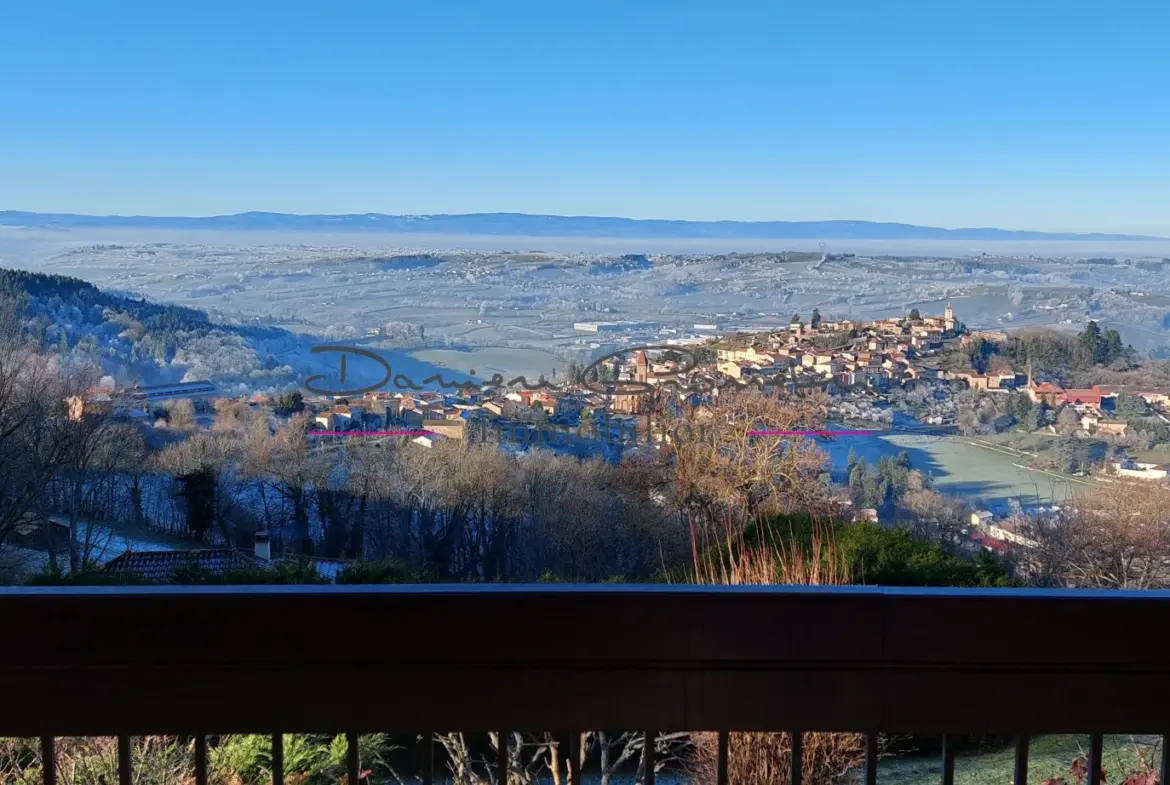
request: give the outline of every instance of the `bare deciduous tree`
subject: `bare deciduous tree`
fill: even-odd
[[[1022,551],[1022,567],[1033,581],[1041,585],[1093,588],[1146,589],[1170,587],[1170,488],[1150,483],[1115,483],[1099,486],[1076,496],[1057,514],[1033,518],[1026,523],[1025,533],[1038,544]]]
[[[190,399],[179,399],[167,406],[168,426],[175,430],[189,430],[194,428],[197,424],[194,405]]]
[[[780,511],[822,508],[827,502],[826,488],[818,481],[828,458],[812,439],[800,436],[756,436],[759,431],[786,432],[818,429],[826,407],[823,397],[802,396],[779,399],[754,390],[721,395],[713,405],[688,409],[667,426],[677,435],[666,455],[673,477],[672,505],[692,526],[720,528],[728,518],[740,524]]]

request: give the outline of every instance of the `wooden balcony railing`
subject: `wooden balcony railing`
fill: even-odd
[[[1089,785],[1098,785],[1102,733],[1162,733],[1170,728],[1170,656],[1164,636],[1170,625],[1170,592],[1129,592],[773,587],[443,585],[439,586],[345,586],[98,588],[20,588],[0,590],[4,643],[0,648],[0,736],[41,737],[47,754],[58,736],[119,736],[123,783],[130,783],[129,736],[273,733],[279,761],[281,733],[357,733],[517,729],[570,731],[601,728],[646,728],[720,731],[724,759],[728,731],[861,731],[871,734],[866,782],[875,782],[876,733],[951,734],[993,732],[1019,736],[1016,785],[1025,785],[1029,734],[1090,733]],[[196,743],[196,780],[207,782],[206,743]],[[942,781],[953,780],[954,745],[944,744]],[[356,782],[357,745],[351,744],[351,782]]]

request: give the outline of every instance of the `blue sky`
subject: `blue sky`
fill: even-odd
[[[362,2],[8,0],[0,5],[0,209],[95,213],[207,215],[242,211],[436,213],[504,211],[696,219],[807,220],[841,218],[1051,230],[1170,233],[1170,1],[984,0],[663,1],[651,0],[382,0]]]

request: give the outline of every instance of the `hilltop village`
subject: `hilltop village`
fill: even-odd
[[[633,347],[583,367],[572,365],[563,384],[540,383],[516,388],[470,385],[438,391],[376,391],[359,398],[329,397],[301,391],[228,400],[254,408],[268,408],[277,417],[307,411],[311,433],[319,437],[354,432],[407,436],[424,447],[444,439],[496,440],[502,449],[523,450],[535,445],[579,455],[597,454],[617,459],[625,445],[653,440],[652,413],[661,405],[701,406],[712,397],[749,386],[788,391],[818,391],[829,396],[833,418],[880,428],[893,427],[935,433],[953,432],[964,426],[957,395],[967,392],[1005,399],[1015,392],[1052,413],[1071,407],[1085,433],[1125,436],[1130,422],[1112,417],[1117,399],[1126,393],[1157,408],[1170,400],[1170,389],[1148,386],[1140,390],[1098,385],[1086,388],[1066,388],[1000,361],[978,371],[972,358],[1010,340],[1005,332],[969,331],[948,304],[942,315],[910,315],[870,322],[826,321],[814,310],[807,321],[794,314],[787,329],[762,333],[732,333],[702,345]],[[140,388],[128,394],[96,388],[73,406],[116,406],[136,420],[164,415],[153,400],[199,397],[194,418],[212,420],[214,385],[196,383]],[[983,427],[983,434],[1011,427],[1018,418],[1002,413]]]

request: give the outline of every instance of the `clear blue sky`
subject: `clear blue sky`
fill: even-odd
[[[699,219],[792,220],[850,218],[938,225],[1170,233],[1170,0],[800,0],[523,0],[379,0],[368,2],[7,0],[0,4],[0,209],[95,213],[208,215],[241,211],[435,213],[505,211]]]

